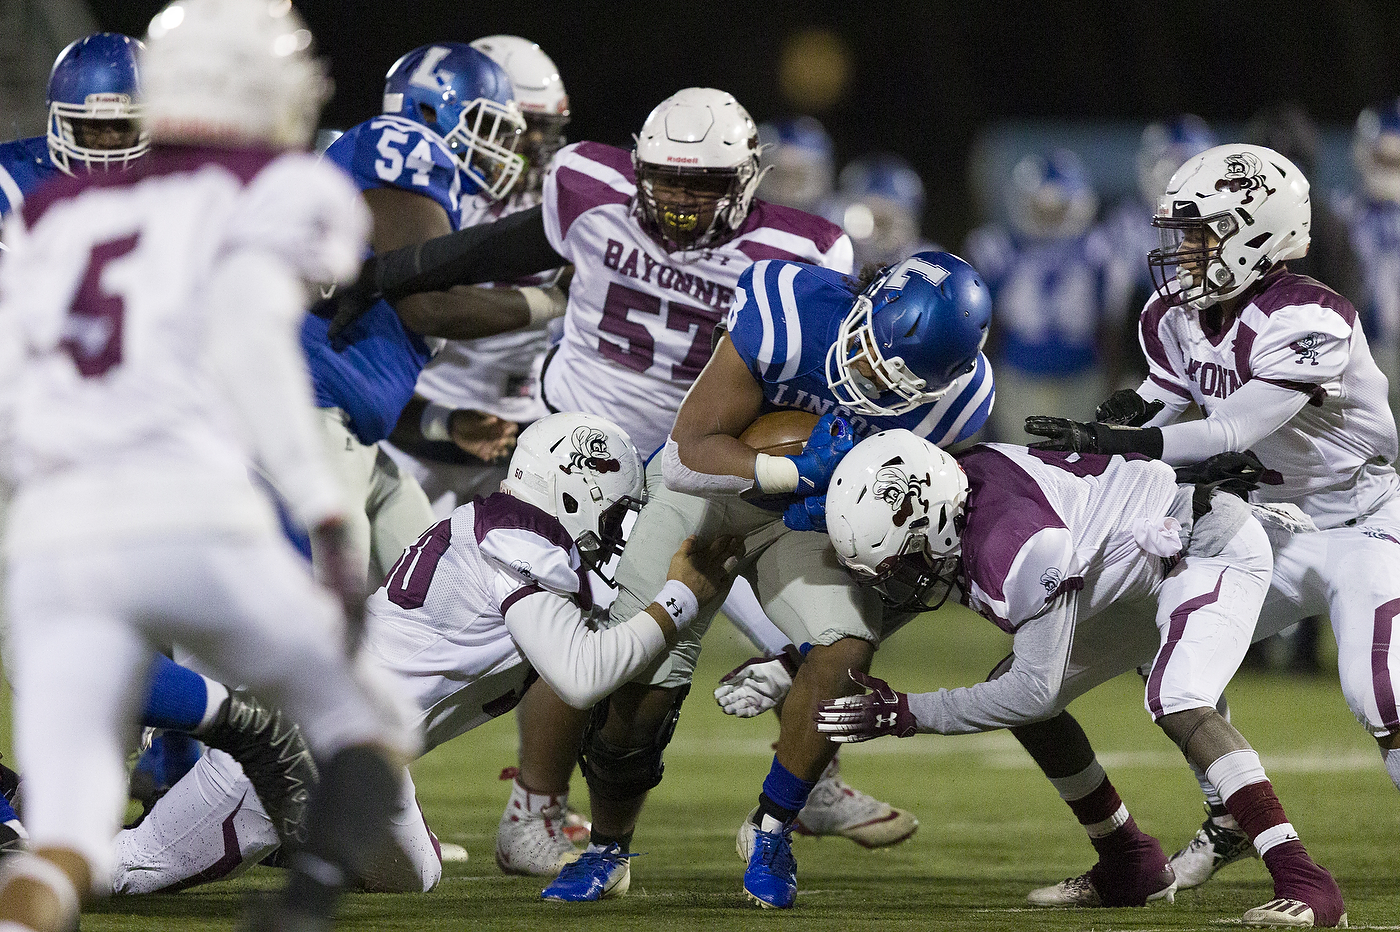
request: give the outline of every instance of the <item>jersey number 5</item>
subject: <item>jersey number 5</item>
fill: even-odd
[[[609,285],[598,330],[626,339],[625,346],[600,338],[599,351],[601,355],[617,364],[637,372],[645,372],[654,363],[655,341],[645,325],[629,318],[629,311],[658,316],[665,310],[666,329],[685,333],[695,328],[685,359],[671,365],[670,379],[674,381],[693,382],[710,357],[712,331],[721,319],[719,313],[673,301],[664,301],[660,298],[614,282]]]
[[[140,233],[127,237],[98,244],[92,247],[84,276],[76,292],[63,327],[59,345],[73,360],[80,374],[85,378],[99,377],[121,362],[125,307],[120,291],[113,293],[103,287],[102,276],[109,263],[133,251],[138,243]]]

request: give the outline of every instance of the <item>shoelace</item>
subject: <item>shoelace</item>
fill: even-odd
[[[775,872],[787,873],[795,870],[795,859],[791,852],[790,843],[784,844],[787,839],[786,833],[774,833],[759,831],[756,835],[755,845],[758,850],[760,862]]]
[[[573,875],[588,872],[597,866],[607,862],[624,861],[642,854],[637,852],[622,852],[619,845],[613,845],[600,851],[587,849],[576,860],[565,866],[560,875],[561,879],[565,874]]]

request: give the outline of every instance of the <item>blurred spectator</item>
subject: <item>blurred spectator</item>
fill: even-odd
[[[1391,408],[1400,405],[1400,291],[1400,98],[1362,111],[1353,134],[1353,159],[1362,183],[1361,190],[1339,200],[1339,212],[1347,226],[1360,264],[1363,282],[1359,294],[1347,294],[1358,308],[1373,356],[1389,380]]]
[[[764,172],[757,191],[758,198],[777,204],[820,214],[832,194],[835,175],[834,145],[831,138],[819,120],[809,116],[799,116],[762,123],[758,128],[761,145],[760,159]]]
[[[984,276],[994,299],[991,355],[998,383],[998,400],[991,417],[997,440],[1025,443],[1024,419],[1031,414],[1049,414],[1091,421],[1097,404],[1107,396],[1122,360],[1120,333],[1130,284],[1106,237],[1093,228],[1098,199],[1078,155],[1063,149],[1047,155],[1030,155],[1015,165],[1008,191],[1009,228],[993,224],[973,231],[967,242],[966,257]]]
[[[854,244],[855,267],[858,272],[868,265],[888,265],[917,252],[941,248],[923,238],[921,230],[925,199],[923,183],[916,171],[901,157],[892,153],[877,153],[865,155],[850,162],[840,172],[836,198],[824,215],[843,228]]]
[[[1182,114],[1168,120],[1150,123],[1143,131],[1136,158],[1137,196],[1125,198],[1114,207],[1103,224],[1104,235],[1129,282],[1129,294],[1125,300],[1127,311],[1121,330],[1122,382],[1111,384],[1108,389],[1136,386],[1146,375],[1146,365],[1138,345],[1136,319],[1154,291],[1147,263],[1147,253],[1161,245],[1159,231],[1151,226],[1151,220],[1173,174],[1189,158],[1217,144],[1217,138],[1205,120],[1193,114]]]

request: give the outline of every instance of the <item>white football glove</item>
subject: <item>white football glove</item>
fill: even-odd
[[[759,657],[751,658],[722,678],[714,694],[717,702],[725,713],[742,718],[755,717],[772,708],[782,701],[792,686],[792,680],[801,662],[801,656],[792,645],[788,645],[782,654],[772,657]]]

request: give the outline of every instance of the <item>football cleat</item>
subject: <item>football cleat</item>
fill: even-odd
[[[517,804],[513,796],[498,824],[495,852],[496,862],[501,870],[508,874],[553,877],[566,865],[579,857],[579,853],[567,833],[565,821],[569,812],[562,803],[547,807],[537,812],[530,812]]]
[[[220,707],[213,722],[197,736],[209,746],[226,752],[241,765],[284,844],[300,845],[306,840],[308,799],[318,780],[318,770],[298,727],[280,711],[266,706],[245,690],[232,690]]]
[[[1057,884],[1035,889],[1028,894],[1027,901],[1034,906],[1095,908],[1103,906],[1103,901],[1088,872],[1077,877],[1067,879]],[[1168,873],[1161,876],[1163,884],[1159,889],[1146,895],[1146,902],[1162,900],[1172,904],[1177,888],[1175,878]]]
[[[1247,927],[1281,927],[1290,928],[1313,927],[1315,923],[1315,914],[1313,908],[1301,900],[1285,898],[1276,898],[1260,906],[1249,910],[1243,915],[1242,924]],[[1339,929],[1348,927],[1347,914],[1342,913],[1336,924]]]
[[[620,845],[614,843],[602,849],[591,847],[579,854],[577,859],[565,865],[556,879],[541,892],[541,899],[565,902],[585,902],[618,897],[626,893],[630,885],[630,859],[636,853],[623,852]]]
[[[889,847],[906,840],[916,832],[919,822],[913,814],[893,807],[848,785],[841,779],[838,758],[833,758],[810,794],[794,825],[794,830],[799,834],[809,836],[838,836],[848,838],[867,848]]]
[[[1223,867],[1246,858],[1259,856],[1248,835],[1238,828],[1230,828],[1218,825],[1209,814],[1201,827],[1187,845],[1171,856],[1169,863],[1177,877],[1179,889],[1189,889],[1202,885]]]
[[[790,831],[768,832],[754,828],[752,848],[743,882],[744,890],[750,901],[763,908],[787,909],[793,905],[797,890],[796,877],[797,865],[791,850]]]

